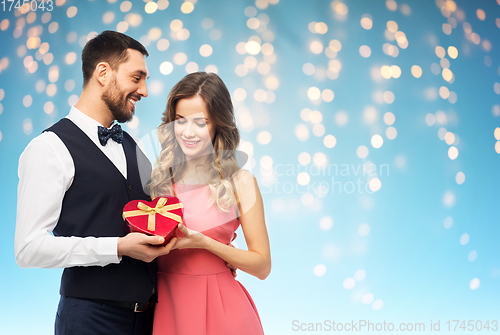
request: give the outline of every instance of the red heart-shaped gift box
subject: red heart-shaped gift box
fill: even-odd
[[[123,210],[123,216],[130,228],[131,232],[137,232],[164,237],[166,244],[176,233],[178,224],[183,222],[183,205],[177,197],[168,196],[166,197],[159,197],[150,202],[139,200],[134,200],[127,203]]]

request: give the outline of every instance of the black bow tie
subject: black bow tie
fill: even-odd
[[[110,129],[108,129],[104,127],[100,126],[98,126],[98,137],[100,142],[102,146],[106,145],[109,138],[113,139],[116,142],[120,144],[123,142],[123,131],[120,125],[116,124]]]

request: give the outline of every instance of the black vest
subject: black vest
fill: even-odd
[[[55,236],[102,237],[124,237],[129,231],[122,217],[123,206],[131,200],[150,200],[149,196],[144,193],[139,174],[139,166],[147,168],[149,174],[151,167],[148,161],[129,134],[124,131],[123,146],[127,163],[127,180],[107,157],[81,129],[66,117],[45,131],[52,131],[61,139],[71,154],[75,169],[74,181],[65,194],[59,220],[53,232]],[[144,303],[148,301],[156,285],[156,262],[147,263],[124,256],[119,264],[110,264],[106,266],[80,266],[65,268],[61,280],[60,295],[82,298]]]

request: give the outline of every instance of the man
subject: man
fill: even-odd
[[[69,115],[32,140],[20,157],[17,218],[15,244],[16,261],[20,267],[65,268],[61,279],[60,298],[55,325],[55,334],[150,334],[152,330],[153,306],[155,301],[156,269],[155,258],[168,253],[175,244],[176,238],[163,247],[163,238],[129,232],[121,216],[124,204],[133,199],[148,200],[140,181],[138,161],[145,158],[132,138],[117,125],[112,126],[114,121],[125,122],[132,118],[137,102],[148,95],[146,81],[148,74],[145,59],[148,55],[146,49],[137,41],[119,32],[105,31],[86,44],[82,52],[83,89],[78,102],[70,111]]]

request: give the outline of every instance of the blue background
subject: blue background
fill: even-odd
[[[131,12],[143,18],[138,26],[129,26],[125,33],[143,42],[149,51],[149,97],[138,103],[135,120],[124,128],[141,138],[158,127],[170,88],[187,73],[186,64],[193,61],[201,71],[212,64],[230,89],[242,137],[242,149],[252,157],[247,166],[258,179],[265,202],[266,216],[272,250],[273,270],[264,282],[239,272],[238,279],[246,286],[257,305],[266,334],[296,334],[294,324],[355,321],[425,323],[427,333],[431,322],[441,321],[441,331],[446,333],[448,320],[498,320],[500,292],[499,196],[500,188],[500,135],[493,136],[500,123],[500,54],[500,4],[495,0],[467,1],[382,1],[355,0],[335,1],[261,0],[255,1],[197,0],[191,13],[182,13],[180,0],[171,0],[167,8],[147,14],[144,1],[132,1],[130,10],[126,1],[53,1],[53,10],[18,14],[13,10],[0,11],[0,176],[3,231],[0,240],[2,334],[52,334],[61,269],[20,269],[15,262],[14,247],[18,158],[29,141],[66,114],[82,89],[80,53],[90,33],[117,29],[119,22],[130,20]],[[456,47],[459,55],[455,60],[445,53],[455,80],[445,81],[436,47]],[[236,46],[255,36],[274,47],[250,56]],[[387,32],[387,21],[395,21],[407,37],[408,48],[399,47]],[[367,183],[372,177],[361,172],[368,161],[376,165],[381,188],[371,192]],[[396,139],[387,138],[384,116],[388,111],[395,116]],[[169,23],[178,18],[189,32],[189,38],[181,41]],[[397,64],[402,74],[397,78],[383,79],[380,68]],[[325,75],[330,60],[337,59],[342,66],[335,80]],[[334,91],[334,99],[314,99],[310,87]],[[333,59],[324,52],[331,40],[338,40],[342,47]],[[39,47],[47,42],[54,61],[45,65]],[[455,135],[455,142],[449,145],[437,135],[441,127]],[[443,99],[438,92],[444,86],[456,94],[457,99]],[[399,48],[397,58],[383,52],[385,42]],[[299,155],[327,159],[322,168],[320,161],[299,162]],[[214,50],[208,57],[201,56],[199,47],[208,43]],[[372,136],[379,134],[385,140],[380,148],[372,147]],[[25,65],[28,55],[38,63],[36,71],[30,71]],[[327,33],[318,33],[311,22],[325,22]],[[321,113],[321,121],[307,119],[307,109]],[[271,70],[260,73],[252,63],[266,62]],[[364,29],[360,22],[364,15],[371,17],[372,29]],[[372,49],[369,58],[362,57],[359,48],[364,44]],[[246,22],[252,17],[258,18],[260,27],[252,30]],[[157,48],[158,39],[168,39],[169,48],[161,51]],[[34,26],[38,32],[31,49],[26,47]],[[325,147],[324,137],[334,135],[336,146]],[[174,56],[184,52],[188,61],[177,65]],[[298,124],[310,134],[300,139],[295,130]],[[458,157],[452,160],[447,153],[451,145],[458,149]],[[319,53],[312,52],[311,43],[317,41],[324,47]],[[411,74],[414,64],[423,69],[420,79]],[[385,91],[394,93],[394,102],[380,98]],[[48,115],[43,107],[50,100],[55,109]],[[148,36],[152,28],[160,28],[161,37]],[[58,92],[50,96],[45,88],[52,83]],[[171,63],[173,70],[162,73],[159,66]],[[366,157],[357,154],[360,145],[369,149]],[[67,63],[66,54],[76,52],[76,61]],[[465,182],[460,184],[455,180],[458,172],[465,174]],[[257,90],[264,90],[269,101],[260,100]],[[305,63],[313,64],[313,73],[302,69]],[[328,187],[326,194],[319,192],[319,182]],[[235,242],[244,248],[242,232]],[[360,234],[360,227],[369,227],[369,234]],[[444,225],[448,216],[454,221],[451,227]],[[58,76],[49,77],[49,71],[58,71]],[[73,5],[78,12],[72,17]],[[238,95],[244,89],[246,97]]]

